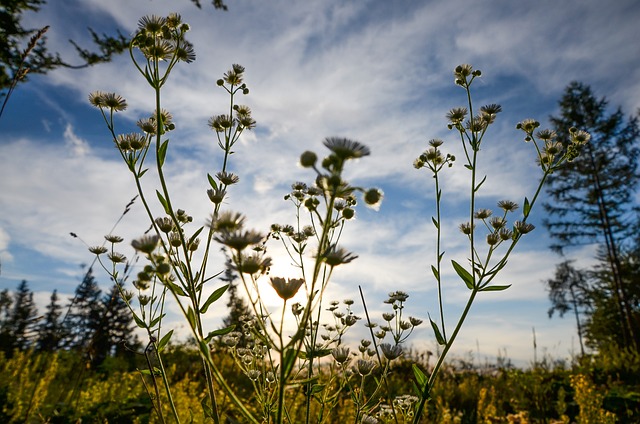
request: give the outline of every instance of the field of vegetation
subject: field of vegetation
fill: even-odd
[[[362,205],[377,209],[385,197],[380,189],[349,182],[347,168],[361,166],[371,150],[363,144],[341,136],[323,139],[324,154],[302,151],[297,164],[308,173],[308,182],[294,181],[284,199],[290,209],[290,223],[275,223],[267,230],[249,229],[245,214],[229,209],[239,178],[229,164],[241,154],[239,139],[257,126],[249,107],[238,102],[250,92],[243,65],[233,64],[215,83],[229,101],[207,122],[220,149],[219,169],[201,177],[211,186],[202,197],[210,211],[209,219],[195,219],[178,205],[165,166],[176,152],[168,136],[177,127],[170,112],[163,108],[163,89],[174,68],[193,62],[196,54],[188,36],[190,27],[178,14],[142,17],[132,38],[105,39],[104,58],[83,53],[89,64],[110,60],[110,55],[128,49],[134,72],[153,100],[155,109],[137,121],[135,132],[121,133],[119,117],[129,105],[119,93],[94,91],[89,98],[137,194],[124,210],[139,206],[149,220],[138,237],[126,241],[114,231],[88,247],[87,256],[94,259],[68,304],[54,290],[45,311],[38,311],[26,280],[13,291],[0,291],[0,422],[15,423],[319,423],[389,424],[450,423],[640,423],[640,244],[637,193],[640,130],[637,118],[609,112],[605,98],[597,99],[588,86],[572,81],[559,102],[560,114],[550,119],[553,128],[543,129],[534,118],[514,124],[537,167],[537,187],[520,201],[498,200],[494,209],[477,207],[486,178],[478,164],[484,160],[481,146],[503,108],[497,104],[476,105],[473,82],[485,75],[467,63],[454,68],[453,75],[463,106],[451,108],[444,123],[464,154],[454,157],[442,139],[430,139],[424,152],[417,152],[413,167],[433,183],[434,208],[425,214],[436,236],[426,242],[434,254],[424,278],[436,289],[439,309],[420,318],[406,315],[405,304],[410,295],[400,290],[389,293],[382,316],[370,317],[363,289],[358,286],[364,315],[353,313],[354,300],[330,302],[323,298],[335,268],[348,266],[357,256],[340,245],[342,237]],[[449,355],[477,297],[510,288],[495,283],[520,241],[535,229],[529,220],[542,207],[547,212],[545,223],[558,253],[586,243],[600,247],[592,268],[579,269],[567,259],[556,266],[555,277],[546,282],[553,314],[574,316],[581,350],[569,364],[545,357],[520,370],[505,357],[491,364]],[[468,193],[466,222],[455,223],[469,256],[459,263],[444,254],[442,229],[449,219],[441,210],[443,195],[442,182],[453,165],[463,167]],[[32,35],[26,49],[13,51],[12,76],[5,81],[3,110],[15,86],[25,78],[31,56],[45,55],[43,30],[15,32],[18,38]],[[443,275],[449,269],[469,295],[456,322],[445,322]],[[437,346],[433,353],[412,350],[410,336],[420,324],[430,329]],[[170,303],[178,310],[190,337],[182,343],[164,323]],[[271,275],[273,245],[283,253],[297,279]],[[205,314],[226,299],[228,313],[220,329],[207,328]],[[349,346],[346,333],[360,321],[372,337]],[[208,260],[221,250],[227,261],[220,272]],[[108,292],[103,292],[98,281],[103,275],[113,284]],[[280,302],[277,307],[265,301],[265,289]],[[124,256],[122,245],[134,251],[133,257]],[[549,200],[540,206],[542,192]]]

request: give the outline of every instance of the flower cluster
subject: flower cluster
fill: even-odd
[[[569,129],[570,139],[566,144],[558,140],[556,132],[548,129],[538,130],[540,123],[532,119],[527,119],[517,124],[516,128],[522,130],[525,134],[525,142],[533,142],[538,155],[537,159],[543,171],[551,173],[566,161],[569,162],[573,161],[580,153],[582,146],[589,142],[591,134],[573,127]],[[540,146],[538,142],[544,143]]]
[[[168,16],[164,17],[154,15],[142,17],[138,23],[138,29],[131,43],[135,47],[139,48],[147,60],[153,63],[182,61],[189,63],[194,61],[196,57],[192,44],[183,37],[190,28],[188,24],[182,22],[180,15],[173,13]],[[152,72],[150,69],[146,72]]]

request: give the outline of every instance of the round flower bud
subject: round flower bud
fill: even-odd
[[[354,209],[350,208],[346,208],[342,210],[342,217],[348,220],[352,219],[355,215],[355,213]]]
[[[306,151],[301,155],[300,160],[300,164],[304,167],[306,168],[311,167],[315,165],[317,161],[317,156],[314,152],[308,151]]]

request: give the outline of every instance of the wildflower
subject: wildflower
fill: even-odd
[[[116,263],[122,263],[126,262],[126,258],[125,255],[122,254],[117,252],[113,252],[108,254],[108,258],[115,264]]]
[[[389,296],[388,299],[384,302],[389,304],[397,302],[404,302],[408,299],[409,295],[406,292],[400,291],[389,292]]]
[[[344,299],[343,302],[345,305],[350,306],[354,304],[354,301],[351,299]]]
[[[191,43],[183,39],[179,46],[175,51],[177,59],[184,62],[189,63],[195,61],[196,57],[195,51],[192,43]]]
[[[513,212],[519,208],[518,204],[514,202],[507,200],[502,200],[497,203],[498,207],[502,209],[506,212]]]
[[[226,194],[226,190],[222,188],[217,188],[215,189],[209,189],[207,190],[207,194],[211,201],[215,204],[221,204],[224,199]]]
[[[158,235],[146,235],[136,240],[133,240],[131,243],[135,250],[148,254],[152,253],[155,249],[158,243],[159,239]]]
[[[147,59],[157,61],[163,61],[171,59],[175,51],[174,46],[172,43],[166,40],[158,40],[152,44],[141,49],[142,53],[144,54]]]
[[[151,34],[158,34],[162,32],[162,28],[166,23],[166,18],[154,15],[150,16],[145,16],[140,19],[138,23],[138,28],[139,32],[143,32]]]
[[[491,216],[493,212],[491,210],[487,209],[479,209],[475,212],[474,217],[477,219],[483,219],[483,220],[490,217]]]
[[[238,261],[236,268],[239,272],[249,274],[256,274],[258,273],[263,274],[267,272],[272,262],[270,258],[264,258],[256,253],[249,255],[242,255]]]
[[[173,220],[169,217],[158,217],[154,221],[158,227],[162,232],[167,233],[171,232],[174,228],[174,224]]]
[[[415,327],[421,325],[423,322],[423,320],[417,318],[411,317],[409,317],[409,322]]]
[[[500,240],[500,238],[498,234],[494,233],[491,233],[487,235],[486,239],[487,243],[491,246],[495,246]]]
[[[94,254],[99,255],[106,253],[108,250],[106,247],[102,246],[94,246],[89,248],[89,251]]]
[[[261,374],[261,371],[253,369],[246,372],[246,374],[249,378],[250,379],[255,382],[256,381],[257,381]]]
[[[338,247],[334,244],[327,249],[322,256],[323,261],[328,265],[332,267],[339,265],[348,263],[359,257],[347,251],[344,248]]]
[[[583,145],[587,143],[590,139],[591,137],[589,133],[585,131],[580,130],[573,133],[571,133],[572,142],[577,143],[575,144]]]
[[[533,119],[527,119],[517,124],[516,128],[519,129],[523,130],[524,132],[528,134],[532,134],[535,130],[537,128],[541,125],[540,124],[539,122]],[[530,140],[525,140],[528,141]]]
[[[233,64],[232,69],[226,72],[223,76],[225,82],[231,85],[238,85],[242,84],[243,78],[243,74],[246,69],[242,66],[237,64]]]
[[[379,346],[383,353],[385,357],[389,360],[393,360],[397,358],[401,355],[403,351],[401,346],[400,345],[390,346],[392,345],[388,343],[384,343]]]
[[[475,225],[468,222],[467,223],[463,223],[459,225],[459,229],[462,233],[466,235],[470,235],[472,232]]]
[[[358,142],[343,138],[333,137],[329,137],[324,140],[323,144],[339,158],[343,160],[359,158],[370,154],[369,148]]]
[[[529,223],[520,221],[516,221],[514,224],[514,230],[521,234],[526,234],[532,231],[535,227],[534,225]]]
[[[200,239],[199,238],[195,238],[197,239],[189,240],[187,247],[189,251],[193,252],[197,250],[198,248],[200,243]]]
[[[537,131],[536,135],[540,140],[547,141],[552,141],[557,138],[557,134],[555,131],[547,129]]]
[[[344,325],[348,326],[352,326],[361,318],[351,314],[349,315],[348,315],[342,320]]]
[[[157,129],[155,120],[149,118],[147,119],[142,119],[138,120],[136,124],[144,133],[149,134],[155,134]]]
[[[105,107],[117,112],[119,111],[123,111],[127,108],[127,104],[125,99],[121,96],[115,93],[106,93],[99,91],[90,94],[89,99],[90,103],[95,106],[101,108]]]
[[[490,115],[494,115],[495,116],[496,114],[501,112],[502,110],[501,106],[498,104],[490,104],[481,107],[481,112],[484,114]]]
[[[174,231],[169,234],[169,244],[174,247],[179,247],[182,245],[182,241],[181,236],[179,232]]]
[[[123,151],[132,150],[136,151],[145,148],[147,145],[147,139],[144,135],[137,133],[130,133],[128,134],[122,134],[117,136],[116,141],[117,146]]]
[[[501,228],[499,232],[499,236],[501,240],[505,241],[511,239],[513,235],[513,232],[509,229],[505,228]]]
[[[231,185],[236,184],[239,180],[239,176],[233,173],[229,172],[221,172],[223,171],[216,173],[216,178],[223,184],[228,186]]]
[[[301,279],[286,279],[279,277],[271,277],[271,285],[276,291],[279,297],[286,301],[286,300],[290,299],[295,296],[295,295],[303,284],[305,280]]]
[[[354,371],[364,377],[368,375],[372,372],[375,367],[375,363],[371,360],[359,359],[354,367]]]
[[[405,330],[405,331],[410,329],[414,326],[409,322],[404,320],[400,322],[399,325],[401,329],[401,330]]]
[[[213,238],[220,243],[238,251],[242,251],[250,245],[260,243],[264,239],[263,235],[253,230],[247,231],[238,230],[234,231],[228,231],[224,230]]]
[[[230,212],[226,211],[221,213],[216,217],[213,217],[209,225],[214,231],[227,231],[227,232],[239,230],[243,228],[245,219],[240,213]]]
[[[339,364],[343,365],[349,360],[350,352],[349,348],[341,346],[341,347],[334,348],[331,352],[331,353],[334,358]]]
[[[450,122],[451,124],[456,125],[461,124],[464,120],[465,119],[468,112],[467,108],[461,107],[459,108],[454,108],[449,111],[446,116],[446,117]]]
[[[222,114],[223,115],[218,115],[213,117],[209,119],[208,124],[211,128],[217,132],[223,132],[227,129],[232,127],[233,123],[233,120],[231,116]]]
[[[272,384],[276,382],[276,376],[274,372],[272,371],[268,371],[265,376],[265,380],[268,384]]]
[[[123,238],[119,236],[113,235],[105,235],[104,237],[108,242],[113,243],[119,243],[123,241]]]
[[[462,78],[464,78],[471,75],[472,73],[472,65],[468,64],[462,64],[460,65],[459,65],[455,68],[454,73],[457,77]]]
[[[392,321],[395,317],[395,314],[391,313],[383,313],[382,316],[384,320],[388,322]]]
[[[506,225],[506,221],[503,217],[493,216],[489,221],[489,223],[493,229],[497,230],[504,227]]]

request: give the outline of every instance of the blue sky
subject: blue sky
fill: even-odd
[[[177,202],[201,224],[208,218],[207,174],[218,171],[221,157],[206,120],[225,111],[226,98],[214,83],[234,62],[244,65],[251,94],[241,100],[252,108],[258,127],[241,140],[231,168],[243,178],[229,199],[229,209],[244,211],[252,228],[266,230],[273,222],[289,222],[292,210],[282,198],[293,181],[309,181],[312,176],[295,164],[300,153],[308,149],[323,153],[321,142],[325,136],[345,136],[369,145],[373,154],[352,165],[349,174],[356,185],[382,187],[386,199],[378,212],[361,208],[344,235],[343,244],[360,258],[337,272],[326,297],[358,299],[357,285],[363,285],[370,310],[379,315],[387,292],[401,288],[410,294],[408,312],[418,317],[437,316],[435,286],[429,268],[434,261],[433,188],[430,176],[411,167],[432,137],[445,139],[444,150],[459,152],[455,136],[447,130],[445,115],[450,108],[464,105],[464,91],[453,84],[453,68],[467,62],[484,72],[474,85],[476,104],[499,103],[504,107],[483,146],[481,171],[489,176],[479,206],[492,208],[499,199],[519,201],[533,192],[539,173],[532,148],[515,129],[516,122],[535,117],[545,125],[566,85],[574,79],[590,85],[598,96],[607,96],[611,105],[633,114],[640,105],[640,6],[635,0],[593,1],[365,1],[229,0],[229,12],[216,11],[207,3],[200,11],[187,0],[122,1],[74,0],[48,3],[40,13],[25,16],[27,27],[52,26],[48,33],[50,48],[72,63],[75,55],[68,39],[90,47],[86,26],[102,32],[133,32],[141,15],[179,12],[190,25],[197,61],[177,67],[164,92],[165,108],[171,111],[179,128],[172,135],[172,158],[167,165]],[[0,122],[0,288],[14,289],[22,278],[28,280],[40,304],[45,304],[53,288],[70,295],[81,278],[81,265],[93,260],[83,244],[68,235],[73,231],[89,244],[99,244],[136,191],[112,144],[98,111],[89,106],[87,96],[92,90],[116,91],[127,99],[130,108],[118,117],[121,133],[153,110],[152,94],[124,54],[113,62],[83,70],[58,70],[17,87]],[[498,282],[513,285],[508,291],[480,295],[454,352],[458,357],[473,352],[481,362],[500,353],[525,366],[533,357],[532,328],[536,331],[538,351],[563,359],[579,349],[572,319],[547,319],[548,300],[542,281],[550,277],[559,258],[547,249],[550,242],[542,224],[523,240]],[[464,262],[465,243],[456,226],[465,220],[466,173],[460,162],[448,172],[444,187],[446,257]],[[448,268],[444,287],[447,323],[453,324],[469,292]],[[129,240],[143,233],[147,225],[139,203],[115,231]],[[416,347],[434,349],[434,338],[426,326],[411,340]],[[581,263],[590,263],[593,246],[570,253]],[[273,273],[287,274],[287,258],[276,258]],[[210,325],[215,328],[225,308],[210,312]],[[106,290],[108,277],[98,272],[98,279]],[[539,224],[541,208],[533,221]]]

